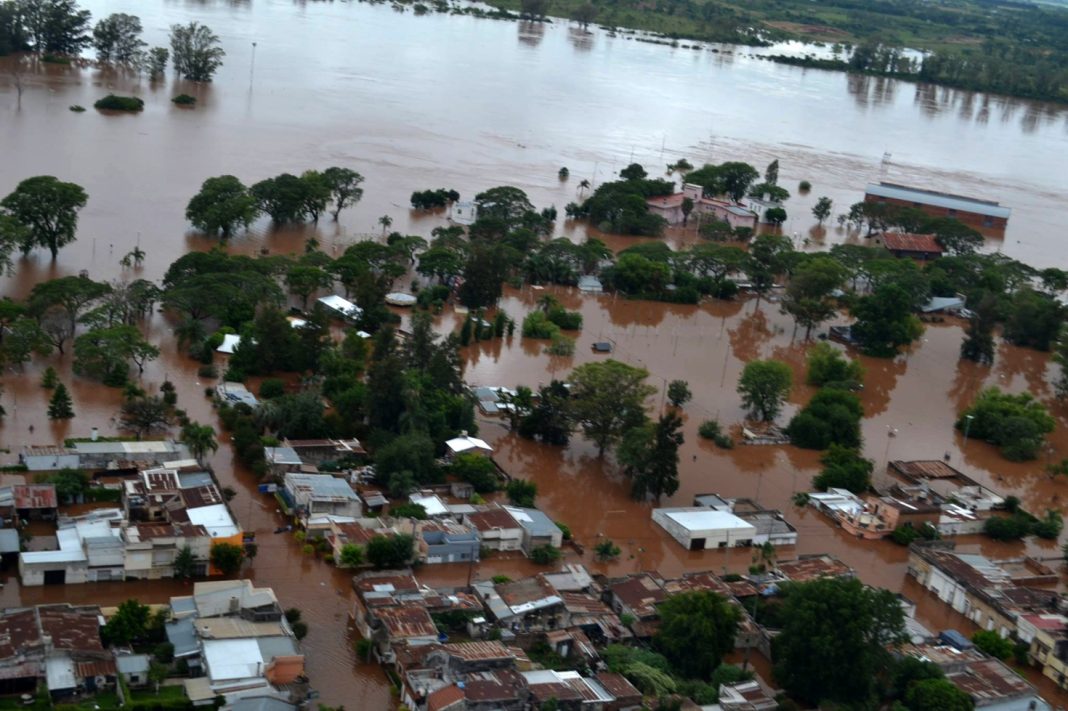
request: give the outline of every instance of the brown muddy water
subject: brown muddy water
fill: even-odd
[[[293,253],[314,233],[326,251],[340,253],[350,241],[380,233],[375,220],[388,213],[399,231],[427,236],[445,215],[412,213],[406,201],[412,190],[445,186],[465,194],[507,182],[526,189],[538,207],[575,201],[580,179],[602,182],[632,160],[654,168],[684,156],[694,163],[739,159],[760,165],[779,157],[783,185],[810,179],[813,192],[790,199],[787,231],[818,246],[854,238],[834,228],[816,230],[808,212],[818,195],[830,195],[839,211],[862,196],[864,183],[881,177],[994,199],[1015,208],[1007,234],[989,246],[1039,266],[1068,264],[1056,241],[1068,176],[1059,162],[1068,152],[1068,123],[1060,107],[774,65],[738,52],[672,49],[575,29],[432,15],[421,17],[354,3],[89,0],[94,15],[122,11],[140,14],[151,44],[163,44],[168,24],[197,19],[219,33],[228,57],[214,84],[199,87],[169,78],[158,84],[92,67],[24,66],[21,105],[12,81],[13,59],[0,59],[0,195],[31,174],[52,174],[85,185],[91,199],[81,218],[78,242],[64,249],[55,265],[39,252],[19,261],[0,292],[20,297],[41,280],[88,270],[93,279],[158,278],[177,255],[212,243],[187,232],[183,207],[205,177],[230,172],[249,182],[272,175],[341,163],[367,176],[365,199],[335,224],[275,231],[262,222],[231,246],[245,252]],[[831,552],[856,568],[865,581],[897,590],[919,603],[919,618],[932,629],[970,625],[905,579],[904,548],[849,539],[811,510],[792,507],[791,494],[806,489],[818,467],[817,454],[788,447],[742,447],[726,452],[696,437],[697,424],[710,416],[734,424],[743,415],[734,385],[746,361],[774,356],[792,364],[800,382],[805,345],[774,303],[742,302],[681,307],[552,289],[568,308],[581,310],[586,320],[574,358],[542,355],[543,345],[515,338],[466,348],[467,380],[474,385],[539,385],[593,359],[591,342],[612,339],[618,359],[648,368],[653,385],[686,378],[695,394],[687,408],[679,493],[663,504],[688,504],[696,492],[751,497],[782,510],[800,532],[799,545],[778,555]],[[939,458],[948,452],[954,465],[1036,511],[1064,507],[1068,482],[1047,478],[1045,463],[1068,457],[1067,411],[1053,401],[1047,356],[1002,345],[992,369],[958,363],[961,325],[949,322],[930,327],[908,355],[893,361],[865,360],[866,453],[882,471],[887,458]],[[481,428],[508,472],[537,481],[540,506],[589,546],[601,535],[616,540],[624,552],[614,564],[582,560],[596,572],[715,570],[742,571],[751,563],[749,551],[685,552],[648,520],[651,504],[633,502],[613,462],[579,439],[563,450],[514,437],[499,421],[485,420]],[[356,664],[346,617],[350,596],[347,575],[303,555],[289,536],[272,534],[281,517],[225,446],[212,459],[220,480],[240,492],[232,505],[244,528],[256,532],[260,553],[243,574],[276,590],[285,605],[301,607],[311,631],[304,643],[309,673],[325,704],[373,709],[390,707],[389,687],[379,669]],[[120,393],[71,376],[69,354],[3,376],[1,445],[11,449],[86,435],[92,426],[114,435]],[[963,442],[950,423],[980,387],[993,384],[1048,400],[1061,423],[1041,461],[1013,465],[980,441]],[[132,596],[154,603],[189,590],[182,583],[158,582],[23,589],[9,572],[0,606],[56,601],[113,603]],[[164,353],[143,375],[149,391],[170,378],[192,419],[216,423],[194,363],[177,353],[167,320],[159,314],[145,328]],[[502,573],[517,577],[537,570],[525,560],[490,559],[478,567],[429,565],[418,574],[430,584],[453,585]],[[76,419],[50,423],[39,373],[50,363],[72,387]],[[111,91],[141,95],[147,109],[135,117],[71,112]],[[1061,556],[1053,542],[1003,545],[975,538],[964,542],[992,555]],[[508,290],[500,306],[519,320],[544,291]],[[122,271],[117,261],[137,243],[148,253],[144,269]],[[182,91],[200,98],[194,110],[175,108],[168,100]],[[783,419],[811,395],[799,384]],[[582,240],[582,226],[561,221],[559,233]],[[448,311],[438,322],[442,332],[458,327],[460,317]],[[672,244],[692,242],[693,233],[671,233]],[[556,179],[560,165],[571,168],[570,181]],[[616,249],[632,242],[610,237]]]

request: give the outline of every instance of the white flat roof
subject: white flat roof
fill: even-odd
[[[453,453],[460,453],[476,449],[482,450],[488,452],[493,452],[492,448],[488,443],[481,439],[469,436],[463,436],[448,440],[445,444]]]
[[[435,494],[428,494],[414,493],[409,496],[410,503],[421,505],[425,509],[428,516],[432,516],[445,515],[450,513],[449,508],[439,496]]]
[[[237,334],[225,334],[222,344],[215,350],[218,352],[228,354],[233,354],[236,348],[239,344],[241,340],[241,336]]]
[[[261,677],[264,661],[258,644],[255,638],[240,638],[225,640],[203,640],[203,650],[211,682]]]
[[[346,316],[357,318],[361,315],[362,311],[357,305],[338,295],[329,295],[320,298],[316,301],[324,306]]]
[[[241,530],[235,524],[225,504],[215,504],[186,510],[191,524],[204,526],[213,538],[227,538],[238,534]]]
[[[729,512],[706,509],[661,509],[665,516],[691,532],[710,530],[755,530],[754,526],[742,519]]]

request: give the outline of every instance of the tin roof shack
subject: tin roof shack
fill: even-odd
[[[462,519],[464,523],[471,526],[477,531],[481,541],[481,545],[491,550],[510,551],[519,550],[523,547],[524,529],[508,509],[497,505],[481,508],[474,513],[465,514]]]
[[[92,692],[99,691],[115,683],[116,669],[112,653],[103,648],[100,637],[100,624],[102,617],[99,608],[94,606],[74,607],[68,604],[37,606],[36,613],[41,637],[45,650],[45,676],[52,699],[67,697],[81,690]]]
[[[1017,629],[1016,618],[1022,612],[1055,612],[1059,596],[1055,592],[1037,589],[1033,586],[1056,585],[1058,577],[1055,571],[1029,556],[993,562],[984,556],[955,552],[953,543],[942,541],[914,542],[909,549],[907,572],[924,587],[933,592],[944,602],[984,629],[997,631],[1000,636],[1007,637]]]
[[[21,520],[55,520],[57,515],[58,501],[54,484],[17,484],[0,488],[0,508],[9,510]]]
[[[999,711],[1051,711],[1051,707],[1025,678],[998,660],[988,657],[976,649],[961,649],[947,645],[922,644],[902,646],[898,653],[915,657],[935,664],[945,673],[946,679],[971,698],[977,709],[989,709]]]
[[[123,472],[130,473],[149,468],[171,465],[176,462],[195,462],[186,446],[178,442],[166,440],[118,441],[100,441],[75,441],[72,448],[78,457],[78,462],[76,468],[90,472]]]
[[[1011,214],[1011,209],[1000,205],[996,202],[906,186],[883,181],[877,184],[870,184],[866,187],[865,202],[881,203],[899,207],[915,208],[933,217],[947,217],[954,218],[970,226],[1003,230]]]
[[[828,554],[812,554],[799,556],[796,560],[776,562],[775,569],[779,575],[792,582],[806,582],[814,580],[829,578],[837,578],[848,579],[856,577],[855,571],[837,558]]]
[[[480,542],[477,532],[472,528],[448,519],[419,521],[416,523],[417,539],[417,554],[419,561],[428,564],[463,562],[475,562],[479,560]]]
[[[730,500],[731,513],[754,527],[754,535],[751,544],[759,546],[769,543],[774,546],[795,545],[797,541],[797,529],[784,519],[781,512],[765,508],[752,499],[744,498],[737,498]]]
[[[296,510],[305,526],[310,518],[322,516],[339,516],[357,518],[362,514],[360,499],[350,485],[343,479],[321,474],[308,474],[288,472],[284,479],[286,497]]]
[[[537,708],[555,700],[556,707],[562,710],[585,711],[603,711],[607,705],[615,701],[615,697],[604,688],[595,678],[583,677],[576,671],[558,671],[549,669],[545,670],[527,671],[521,673],[527,683],[531,700]]]
[[[746,546],[752,545],[757,530],[755,526],[729,512],[698,507],[653,508],[651,519],[688,550],[699,551],[708,548],[720,548]]]
[[[875,236],[876,243],[882,242],[883,246],[896,258],[910,258],[924,261],[933,260],[941,257],[944,250],[933,234],[893,233],[884,233]]]
[[[379,518],[361,518],[354,522],[342,521],[331,518],[329,526],[324,535],[330,544],[336,565],[342,568],[341,557],[344,547],[348,545],[356,545],[364,548],[374,536],[391,536],[395,534],[394,528],[389,527]]]
[[[470,436],[465,433],[460,436],[446,441],[445,444],[448,451],[447,456],[453,456],[464,453],[473,453],[482,454],[487,456],[491,454],[493,450],[491,446],[483,440],[475,437]]]
[[[208,571],[212,538],[205,526],[188,523],[141,523],[128,525],[124,531],[125,550],[124,565],[126,579],[157,579],[175,576],[174,561],[182,550],[188,547],[194,559],[193,572],[194,576],[205,576]]]
[[[522,550],[529,556],[533,550],[545,546],[556,548],[561,546],[563,539],[562,531],[556,523],[545,514],[537,509],[508,506],[504,507],[519,524],[523,531]]]
[[[1004,509],[1005,499],[996,492],[980,484],[942,460],[920,460],[908,461],[896,460],[889,463],[888,468],[891,473],[911,484],[925,487],[932,499],[936,499],[945,509],[947,504],[952,504],[972,512],[986,512]]]
[[[570,620],[563,599],[557,590],[542,575],[538,575],[511,582],[496,584],[489,581],[474,583],[474,592],[492,618],[502,626],[510,627],[514,632],[526,632],[567,627]]]
[[[367,454],[358,439],[320,439],[294,440],[286,438],[282,443],[285,448],[292,450],[303,463],[318,466],[326,462],[333,462]]]
[[[282,618],[283,613],[273,589],[265,587],[256,588],[250,580],[225,580],[217,581],[195,582],[191,601],[197,618],[226,617],[236,617],[253,622],[277,622]],[[171,598],[172,609],[177,604],[180,608],[187,597]]]
[[[315,471],[309,471],[301,458],[292,447],[284,446],[264,447],[264,456],[270,471],[277,479],[283,479],[286,474],[290,472],[316,473],[317,469],[310,467]]]
[[[779,703],[756,681],[746,681],[732,684],[721,684],[719,688],[719,705],[722,711],[770,711],[779,708]]]
[[[655,633],[659,622],[659,613],[655,607],[669,596],[665,586],[665,581],[656,573],[642,572],[606,582],[603,595],[607,603],[621,616],[628,615],[634,619],[629,628],[637,638],[649,638]]]
[[[492,681],[503,686],[515,679],[519,660],[522,655],[524,666],[530,666],[520,650],[507,647],[498,641],[479,641],[475,642],[421,645],[397,650],[397,669],[402,681],[401,690],[401,702],[414,709],[437,707],[447,698],[459,700],[461,709],[473,708],[464,704],[467,685],[473,681]],[[511,697],[517,702],[522,694],[512,693]]]

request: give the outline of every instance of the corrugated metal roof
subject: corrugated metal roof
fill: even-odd
[[[916,188],[886,182],[877,184],[869,184],[866,189],[866,194],[891,199],[917,203],[954,210],[1007,219],[1011,216],[1011,209],[1000,205],[995,202]]]

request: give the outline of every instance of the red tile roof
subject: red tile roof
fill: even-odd
[[[888,250],[895,251],[934,253],[942,254],[943,249],[936,239],[934,235],[928,234],[896,233],[883,233],[883,243]]]

